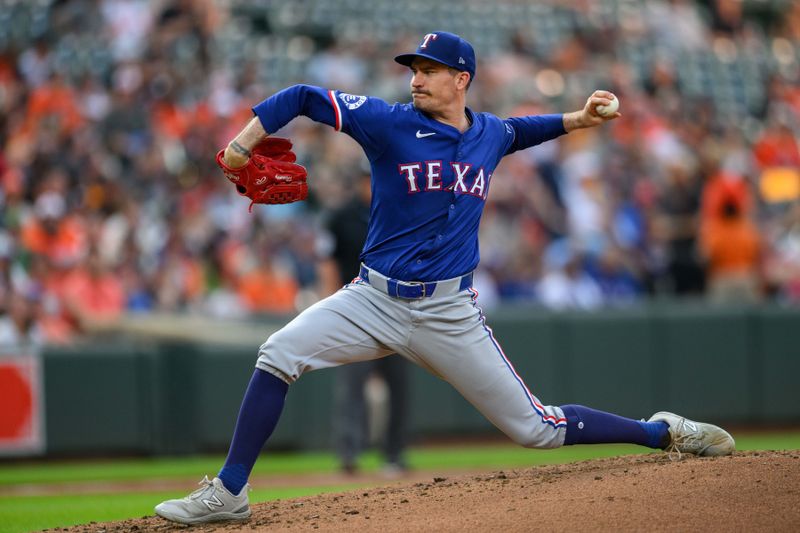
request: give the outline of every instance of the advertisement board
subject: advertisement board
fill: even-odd
[[[40,453],[44,450],[45,441],[44,434],[44,407],[41,359],[38,352],[27,349],[15,349],[3,346],[0,350],[0,455],[28,455]]]

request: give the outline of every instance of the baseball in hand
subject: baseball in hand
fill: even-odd
[[[619,108],[619,100],[614,96],[609,105],[600,105],[596,106],[596,110],[599,115],[605,117],[610,116],[617,112]]]

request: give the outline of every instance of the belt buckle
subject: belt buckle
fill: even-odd
[[[420,296],[416,297],[406,298],[404,299],[410,299],[414,300],[421,299],[425,298],[427,296],[426,291],[426,286],[425,282],[417,281],[408,282],[404,281],[398,281],[398,284],[410,287],[418,285],[421,286],[422,291]]]

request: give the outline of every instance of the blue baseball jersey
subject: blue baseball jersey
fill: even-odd
[[[476,113],[466,110],[471,126],[463,133],[451,126],[434,120],[408,103],[391,105],[378,98],[354,95],[307,85],[296,85],[278,92],[252,108],[267,133],[275,133],[296,116],[303,115],[348,134],[362,147],[371,165],[372,195],[368,233],[360,258],[368,266],[389,277],[407,281],[435,281],[457,277],[473,271],[479,262],[478,228],[494,171],[503,156],[557,137],[565,133],[561,115],[542,115],[501,119],[489,113]]]

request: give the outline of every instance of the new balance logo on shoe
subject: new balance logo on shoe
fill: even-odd
[[[205,499],[201,500],[206,506],[210,511],[214,511],[214,507],[222,507],[224,506],[223,502],[222,502],[215,493],[211,499]]]
[[[233,520],[244,520],[251,516],[248,497],[249,484],[245,486],[237,496],[228,492],[220,479],[216,477],[210,481],[206,476],[200,483],[200,488],[193,492],[185,498],[168,500],[159,504],[155,507],[156,514],[168,520],[185,524],[198,524],[210,522]]]
[[[420,139],[423,138],[431,136],[437,134],[434,132],[423,133],[419,130],[417,130],[416,134],[416,138]]]

